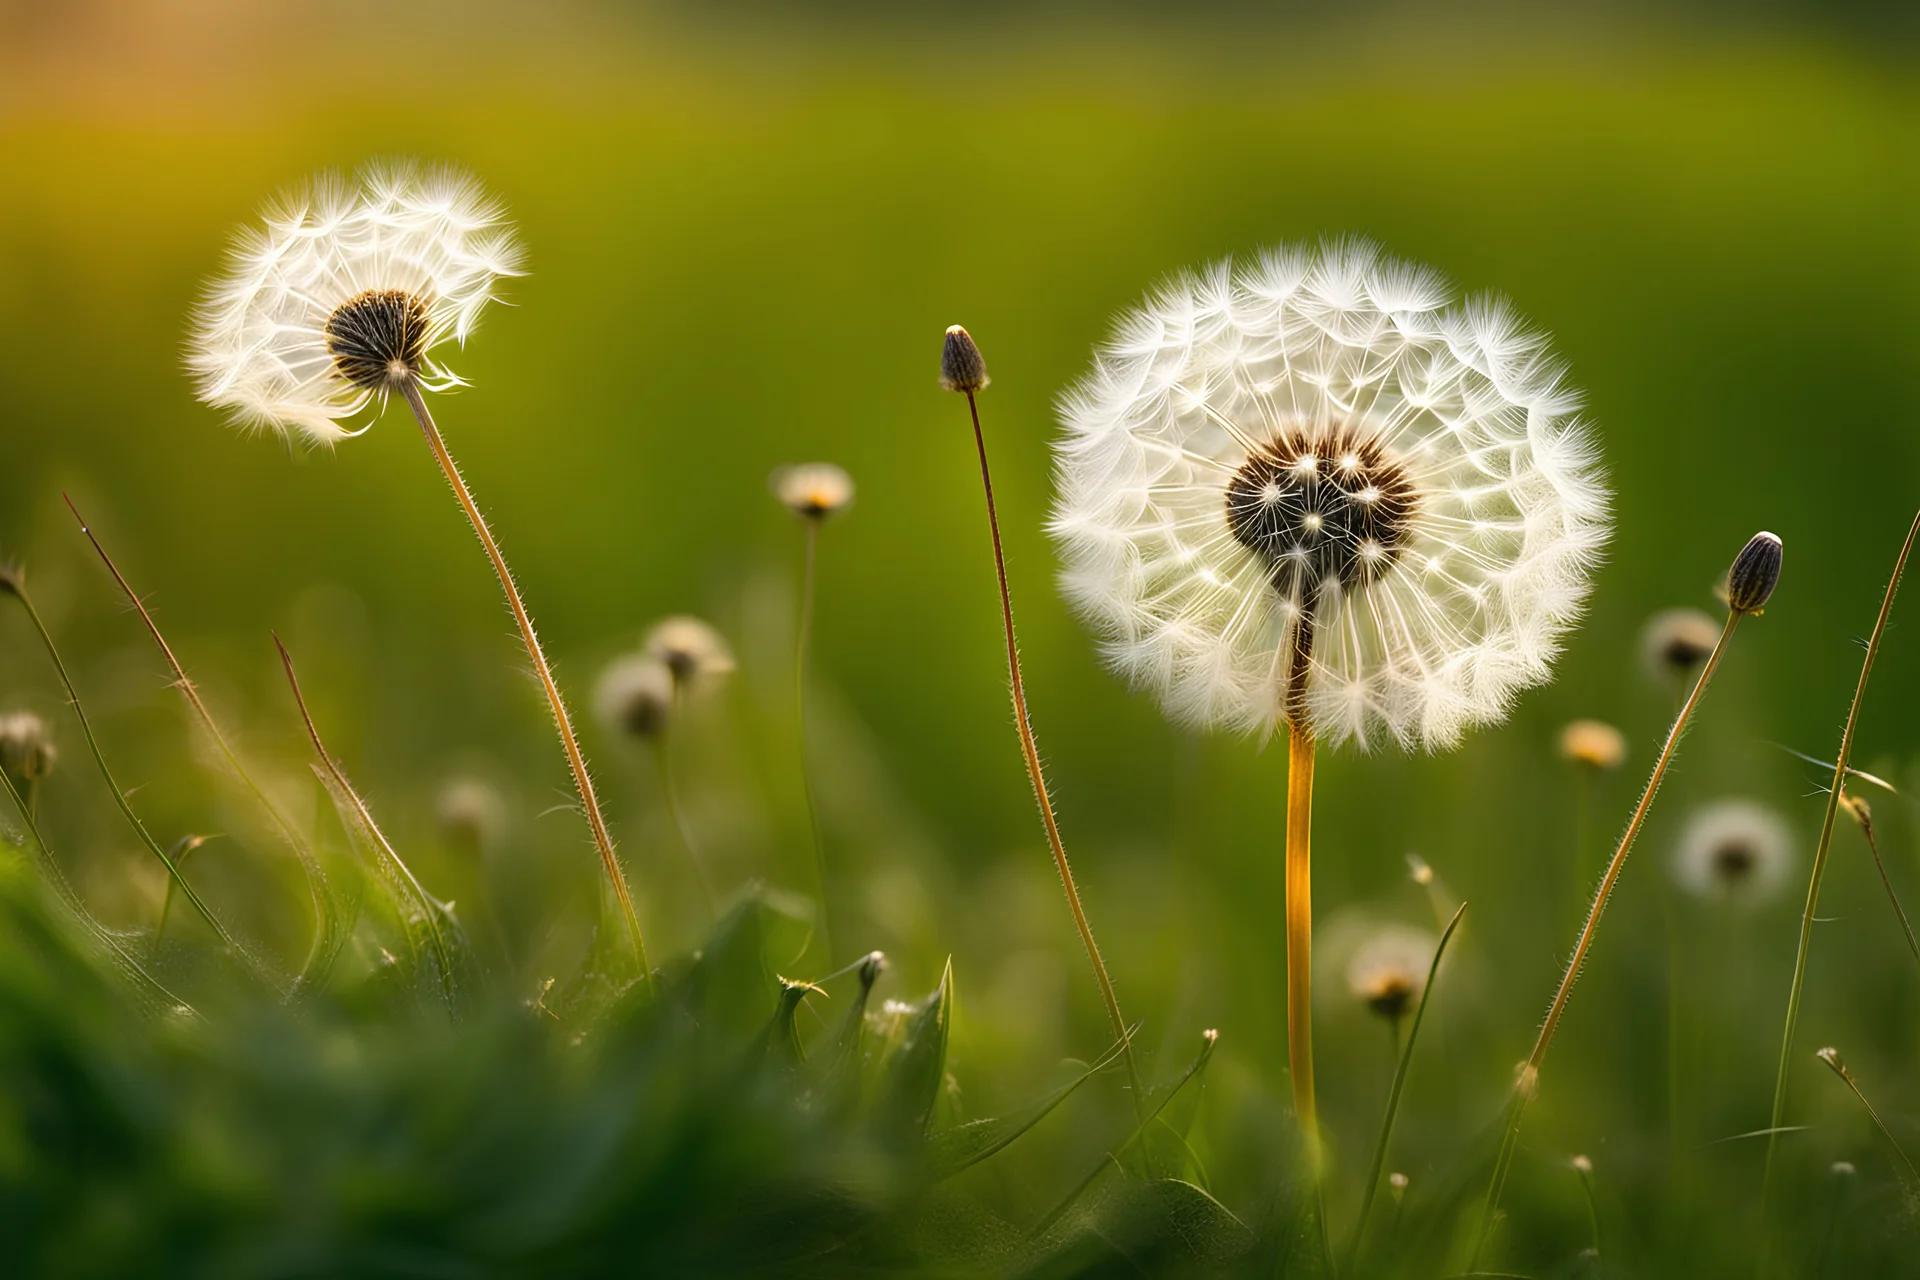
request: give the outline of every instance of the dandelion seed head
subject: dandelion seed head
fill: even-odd
[[[1598,720],[1584,719],[1571,722],[1562,730],[1559,741],[1560,755],[1573,763],[1600,771],[1610,771],[1620,766],[1626,757],[1627,745],[1624,735],[1614,726]]]
[[[1107,660],[1129,683],[1152,690],[1177,723],[1267,735],[1286,721],[1290,654],[1297,636],[1311,641],[1302,709],[1315,733],[1329,741],[1444,749],[1470,728],[1502,719],[1517,693],[1546,679],[1565,632],[1580,615],[1608,530],[1608,495],[1574,394],[1544,343],[1501,302],[1456,300],[1445,281],[1361,241],[1292,248],[1178,277],[1122,317],[1088,373],[1062,398],[1052,531],[1064,558],[1063,591],[1099,634]]]
[[[49,775],[57,761],[58,752],[45,722],[39,715],[29,711],[17,711],[0,715],[0,771],[23,781],[37,780]]]
[[[1392,925],[1379,928],[1359,944],[1348,964],[1346,974],[1350,992],[1374,1013],[1394,1021],[1408,1013],[1422,994],[1437,945],[1436,939],[1426,931],[1407,926]]]
[[[1703,899],[1752,906],[1771,898],[1785,883],[1793,864],[1793,837],[1787,822],[1772,810],[1746,799],[1729,799],[1712,803],[1694,812],[1684,828],[1673,861],[1674,878],[1685,890]]]
[[[676,615],[660,621],[650,629],[642,645],[643,653],[666,666],[677,684],[685,686],[703,677],[730,673],[735,666],[731,648],[717,630],[704,620],[688,615]]]
[[[1660,680],[1688,681],[1711,653],[1718,641],[1722,628],[1712,617],[1697,609],[1682,608],[1663,611],[1650,618],[1642,631],[1642,651],[1649,670]]]
[[[1575,1172],[1583,1177],[1591,1177],[1593,1170],[1593,1166],[1589,1157],[1583,1154],[1576,1154],[1570,1161],[1570,1166]]]
[[[600,718],[616,731],[639,738],[654,738],[666,728],[672,713],[674,697],[674,675],[664,662],[649,654],[631,654],[611,662],[602,672],[596,690],[595,705]]]
[[[783,467],[772,475],[772,488],[777,498],[796,516],[806,520],[821,520],[850,506],[854,497],[854,484],[845,470],[831,463],[820,462]]]
[[[498,838],[505,824],[505,805],[497,790],[486,782],[476,778],[454,778],[443,784],[436,797],[435,812],[442,838],[450,844],[468,851],[482,851],[492,846]]]
[[[359,432],[349,423],[409,380],[436,392],[461,382],[433,353],[449,340],[464,343],[504,277],[520,274],[521,252],[500,208],[472,179],[454,170],[400,164],[371,166],[348,178],[326,174],[268,206],[260,225],[241,231],[231,246],[223,272],[210,283],[194,318],[186,359],[200,400],[225,409],[241,426],[295,433],[311,443],[326,446]]]

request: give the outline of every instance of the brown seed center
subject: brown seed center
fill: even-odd
[[[429,327],[428,307],[418,295],[402,289],[367,290],[337,307],[325,322],[326,343],[337,373],[352,384],[369,389],[391,388],[419,373],[423,364]]]

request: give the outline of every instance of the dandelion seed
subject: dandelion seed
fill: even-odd
[[[602,720],[617,731],[642,739],[652,739],[664,732],[673,711],[674,675],[664,662],[650,655],[636,654],[616,660],[603,671],[597,687],[595,705]]]
[[[1357,948],[1347,967],[1348,990],[1372,1012],[1396,1024],[1421,997],[1437,944],[1435,938],[1424,930],[1403,926],[1387,926],[1378,930]]]
[[[1642,650],[1646,664],[1656,678],[1682,684],[1688,682],[1712,651],[1720,636],[1722,624],[1703,612],[1691,608],[1669,610],[1653,615],[1642,631]]]
[[[834,464],[821,462],[785,467],[775,472],[772,478],[772,489],[779,500],[798,518],[816,522],[846,509],[854,500],[854,485],[847,472]]]
[[[396,395],[404,399],[490,561],[540,683],[594,843],[626,925],[636,965],[649,988],[655,985],[637,914],[568,711],[507,562],[427,407],[425,393],[452,389],[462,381],[434,355],[449,338],[463,344],[504,277],[519,274],[521,252],[501,208],[469,177],[450,170],[401,165],[367,167],[351,179],[325,175],[266,209],[263,228],[246,230],[235,240],[223,274],[211,283],[194,319],[187,358],[200,400],[226,410],[242,426],[297,433],[316,445],[330,445],[365,430],[342,425]]]
[[[36,782],[49,774],[57,762],[58,752],[45,723],[38,715],[28,711],[18,711],[0,715],[0,770],[23,782]]]
[[[222,275],[213,281],[196,314],[187,360],[201,400],[229,411],[242,426],[297,432],[315,445],[328,445],[363,431],[344,425],[411,381],[427,392],[451,389],[462,382],[434,353],[449,340],[464,344],[503,278],[520,274],[522,253],[500,207],[472,178],[448,169],[396,165],[370,167],[350,179],[327,174],[267,207],[263,226],[237,237]]]
[[[1614,726],[1598,720],[1575,720],[1563,729],[1559,742],[1560,753],[1566,760],[1597,771],[1611,771],[1624,763],[1627,747],[1625,736]]]
[[[1728,799],[1698,809],[1685,826],[1673,860],[1673,876],[1685,890],[1701,898],[1747,906],[1756,905],[1774,896],[1787,880],[1793,864],[1793,837],[1787,822],[1771,810],[1745,799]]]
[[[725,674],[734,670],[734,661],[731,649],[716,629],[696,616],[677,615],[658,622],[648,633],[642,645],[645,654],[666,666],[678,687],[685,688],[705,677]]]

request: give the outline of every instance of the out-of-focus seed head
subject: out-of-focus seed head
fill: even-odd
[[[1570,1163],[1575,1172],[1584,1177],[1590,1177],[1593,1171],[1593,1166],[1590,1158],[1583,1154],[1577,1154],[1571,1159]]]
[[[672,714],[675,682],[672,671],[660,660],[644,654],[634,654],[615,660],[602,672],[596,694],[596,707],[602,720],[621,733],[640,738],[654,738],[665,730]]]
[[[1570,722],[1560,734],[1559,747],[1562,756],[1573,763],[1599,771],[1610,771],[1618,767],[1625,759],[1627,749],[1626,738],[1616,727],[1601,721],[1587,719]]]
[[[686,614],[668,618],[656,624],[648,633],[643,645],[644,654],[667,666],[676,684],[683,687],[702,677],[733,672],[735,665],[730,646],[714,627],[698,618]]]
[[[1422,994],[1437,943],[1425,930],[1396,925],[1379,928],[1358,947],[1346,970],[1350,992],[1376,1014],[1393,1022],[1406,1015]]]
[[[1429,887],[1434,883],[1435,875],[1430,865],[1417,853],[1410,852],[1405,855],[1409,870],[1408,873],[1411,880],[1422,887]]]
[[[1847,1073],[1847,1068],[1837,1049],[1831,1046],[1826,1046],[1816,1051],[1816,1057],[1838,1074],[1844,1077]]]
[[[1397,1172],[1390,1173],[1388,1181],[1391,1192],[1397,1201],[1404,1195],[1410,1184],[1408,1176],[1402,1172]]]
[[[1778,584],[1783,560],[1783,544],[1778,535],[1763,531],[1754,535],[1740,551],[1730,568],[1726,585],[1726,595],[1728,606],[1739,614],[1756,614],[1761,613]]]
[[[967,330],[959,325],[952,325],[946,332],[942,351],[940,380],[942,388],[955,392],[972,393],[985,388],[990,382],[982,354]]]
[[[1849,1161],[1836,1161],[1830,1167],[1830,1173],[1837,1179],[1850,1178],[1856,1174],[1856,1167]]]
[[[45,777],[54,768],[58,755],[45,723],[38,715],[26,710],[0,715],[0,769],[16,779],[31,781]]]
[[[779,500],[796,516],[806,520],[822,520],[849,507],[854,499],[854,484],[846,471],[832,463],[818,462],[780,468],[772,477],[772,489]]]
[[[465,777],[448,780],[441,788],[436,798],[436,817],[442,837],[450,845],[468,852],[482,852],[495,844],[505,824],[505,805],[496,789],[478,778]]]
[[[1642,644],[1645,661],[1654,675],[1663,680],[1683,682],[1691,679],[1716,645],[1722,628],[1712,617],[1696,609],[1674,609],[1655,614],[1642,631]]]
[[[1785,887],[1793,865],[1794,839],[1790,826],[1773,810],[1740,797],[1712,802],[1695,811],[1684,826],[1673,860],[1672,873],[1683,888],[1701,899],[1727,905],[1751,907],[1762,905]]]
[[[857,975],[863,991],[870,991],[878,979],[888,966],[888,960],[883,952],[876,950],[869,953],[858,962]]]

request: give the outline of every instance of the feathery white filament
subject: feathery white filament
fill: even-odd
[[[1517,692],[1546,679],[1562,635],[1580,613],[1608,528],[1608,495],[1560,365],[1502,301],[1476,298],[1458,304],[1441,278],[1358,241],[1280,250],[1175,279],[1122,318],[1088,374],[1063,399],[1053,531],[1065,558],[1064,593],[1101,634],[1105,655],[1132,684],[1153,689],[1176,721],[1267,734],[1283,723],[1291,630],[1310,609],[1313,648],[1304,701],[1316,735],[1366,746],[1384,734],[1407,746],[1450,747],[1467,728],[1501,719]],[[1229,484],[1265,455],[1269,474],[1306,476],[1339,504],[1289,512],[1279,483],[1256,490],[1278,521],[1262,555],[1229,522]],[[1397,485],[1389,547],[1372,531],[1382,474]],[[1277,535],[1298,528],[1298,546]]]
[[[368,167],[349,180],[327,173],[267,206],[261,226],[244,229],[234,240],[223,273],[211,283],[196,313],[187,358],[200,400],[227,409],[241,426],[299,432],[312,443],[326,445],[359,433],[341,425],[384,396],[386,388],[358,385],[341,374],[328,341],[327,322],[343,304],[369,293],[398,292],[416,300],[424,314],[420,367],[413,374],[425,390],[446,390],[461,380],[428,353],[450,337],[463,344],[503,277],[520,274],[521,251],[501,209],[471,178],[450,169],[392,165]]]

